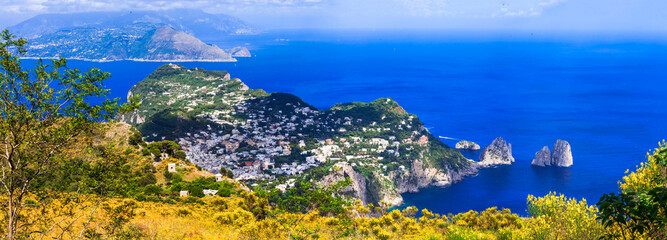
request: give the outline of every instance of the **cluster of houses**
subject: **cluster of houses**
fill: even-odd
[[[372,158],[378,159],[381,154],[388,154],[399,157],[399,144],[428,144],[428,138],[421,133],[422,129],[414,129],[412,125],[413,115],[394,125],[372,123],[361,126],[364,120],[347,116],[339,117],[333,112],[321,112],[301,102],[289,102],[278,105],[272,102],[271,96],[248,101],[249,97],[242,92],[248,89],[243,83],[241,91],[233,91],[220,96],[217,91],[232,82],[227,74],[218,88],[202,87],[174,95],[178,100],[191,97],[191,95],[206,92],[208,97],[187,104],[189,110],[198,105],[212,103],[213,99],[221,98],[223,103],[236,107],[225,110],[214,110],[200,114],[217,124],[233,126],[233,130],[223,130],[215,131],[209,126],[208,130],[188,134],[177,140],[187,155],[187,159],[208,171],[216,173],[223,167],[232,171],[236,180],[275,179],[275,175],[297,175],[328,161],[348,161]],[[305,161],[283,162],[278,167],[275,159],[292,155],[294,143],[302,149],[306,147],[304,140],[308,138],[320,139],[315,147],[309,146],[309,150],[301,152],[305,157]],[[334,137],[355,132],[360,132],[385,136],[387,132],[400,131],[412,131],[411,137],[403,139],[393,137]],[[322,138],[318,136],[330,136]]]

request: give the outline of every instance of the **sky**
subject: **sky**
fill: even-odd
[[[187,8],[200,9],[210,13],[223,13],[238,17],[250,23],[265,29],[295,28],[380,29],[443,29],[466,30],[500,30],[587,31],[614,32],[641,32],[667,34],[667,0],[187,0],[183,1],[163,0],[0,0],[0,28],[11,26],[38,14],[101,11],[152,10]]]

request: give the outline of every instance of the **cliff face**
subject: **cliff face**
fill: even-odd
[[[511,144],[506,143],[502,137],[498,137],[489,145],[485,147],[480,155],[479,160],[479,164],[482,166],[507,165],[511,164],[515,161],[512,155]]]
[[[532,162],[531,165],[543,167],[548,166],[568,167],[572,165],[573,161],[570,144],[566,141],[558,139],[554,145],[553,149],[553,153],[550,153],[548,147],[544,146],[541,150],[536,153],[535,157]]]
[[[419,189],[432,186],[441,187],[446,187],[457,182],[462,181],[465,177],[477,174],[479,171],[479,166],[471,162],[467,167],[454,170],[448,167],[442,168],[436,168],[427,166],[423,163],[428,159],[417,159],[412,162],[412,167],[390,171],[386,175],[376,172],[368,176],[364,176],[350,167],[348,163],[337,163],[336,166],[341,166],[339,170],[335,171],[324,177],[322,182],[328,185],[339,181],[344,180],[343,175],[349,176],[353,183],[349,190],[354,190],[353,197],[360,199],[365,204],[383,201],[392,206],[399,206],[404,203],[401,194],[409,192],[419,192]],[[370,187],[359,187],[365,185]]]
[[[167,25],[159,28],[151,35],[149,39],[143,40],[147,42],[144,48],[140,49],[136,56],[138,58],[156,60],[195,60],[218,61],[233,61],[231,54],[224,51],[216,46],[208,45],[191,35],[177,31]]]
[[[551,154],[549,148],[545,145],[542,149],[535,154],[535,157],[532,162],[531,165],[538,166],[542,166],[542,167],[551,165]]]
[[[352,183],[352,184],[344,189],[342,194],[362,200],[362,202],[367,203],[368,201],[367,197],[368,193],[366,189],[366,181],[363,175],[357,172],[351,167],[349,163],[345,162],[340,162],[334,165],[335,170],[328,175],[324,176],[320,181],[320,185],[321,184],[328,186],[344,180],[349,177]]]
[[[553,150],[553,152],[551,156],[551,165],[555,166],[564,167],[568,167],[572,165],[573,164],[573,160],[571,151],[571,147],[569,143],[569,142],[559,139],[558,139],[554,145]]]

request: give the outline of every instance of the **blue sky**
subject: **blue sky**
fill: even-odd
[[[642,32],[667,34],[667,0],[419,0],[191,0],[183,1],[159,0],[0,0],[0,27],[7,27],[38,14],[119,10],[140,10],[186,8],[196,8],[212,13],[224,13],[232,15],[264,28],[360,28],[383,29],[391,28],[412,29],[498,30],[592,31]]]

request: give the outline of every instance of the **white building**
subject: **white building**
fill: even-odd
[[[175,173],[173,172],[177,172],[176,168],[176,164],[174,163],[169,163],[168,166],[168,172]]]
[[[207,196],[212,196],[217,194],[218,190],[204,189],[203,192],[204,195]]]

